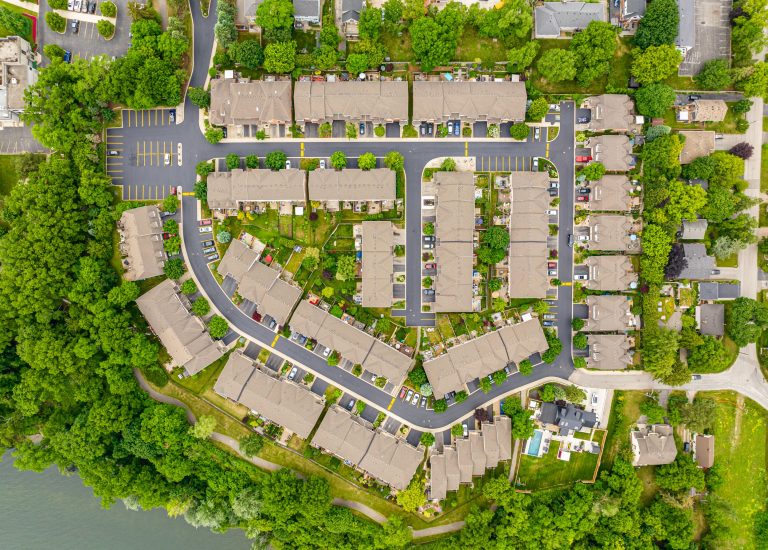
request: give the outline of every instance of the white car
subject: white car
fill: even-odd
[[[589,276],[584,274],[578,274],[574,275],[574,277],[575,280],[588,280],[589,278]]]
[[[555,189],[555,188],[559,188],[559,182],[557,181],[550,181],[550,188]]]
[[[549,216],[557,216],[558,214],[558,210],[554,209],[556,210],[547,210],[546,213]]]
[[[73,10],[74,4],[74,0],[68,0],[68,4],[67,9],[69,10]]]
[[[74,0],[73,11],[79,12],[81,8],[81,0]]]
[[[166,166],[170,165],[171,161],[171,157],[170,153],[165,153],[164,156],[164,163]]]
[[[326,169],[326,163],[325,159],[321,159],[319,164],[319,168],[322,169]]]
[[[291,167],[291,162],[290,160],[286,160],[285,167],[286,169],[290,169]]]
[[[199,227],[199,233],[211,233],[213,232],[213,228],[210,226],[201,226],[203,227]]]
[[[589,241],[590,238],[589,235],[579,235],[575,237],[577,241]]]
[[[331,349],[326,347],[323,352],[323,356],[327,358],[330,355]]]
[[[288,376],[288,380],[289,380],[293,381],[296,376],[298,369],[298,367],[294,366],[291,370]]]

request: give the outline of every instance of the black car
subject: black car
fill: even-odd
[[[689,101],[695,101],[701,99],[701,96],[696,94],[692,94],[690,95],[689,96]]]
[[[589,117],[578,117],[577,119],[577,123],[581,124],[588,123],[589,121]]]
[[[88,5],[88,13],[93,14],[95,13],[96,9],[97,3],[95,0],[91,0]]]
[[[77,34],[79,31],[79,20],[72,20],[71,25],[70,24],[72,31],[73,34]]]
[[[587,194],[591,193],[591,189],[588,187],[579,187],[578,189],[578,193],[583,194]]]

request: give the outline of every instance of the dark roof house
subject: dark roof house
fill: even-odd
[[[725,283],[703,282],[699,284],[699,299],[702,301],[713,301],[730,299],[734,299],[740,297],[740,283]]]
[[[720,336],[724,336],[724,330],[725,319],[724,308],[724,304],[719,304],[702,304],[696,308],[696,316],[700,329],[701,335]]]
[[[687,266],[685,267],[677,278],[680,279],[707,279],[711,278],[715,269],[715,258],[706,254],[706,245],[697,243],[683,243],[684,256],[687,262]]]
[[[570,403],[563,406],[559,406],[555,403],[545,402],[541,404],[541,409],[539,420],[542,424],[546,424],[558,426],[560,435],[567,435],[572,431],[578,431],[584,428],[594,428],[597,422],[597,418],[594,412],[582,410]]]

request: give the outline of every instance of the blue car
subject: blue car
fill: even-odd
[[[365,123],[361,122],[359,125],[359,130],[360,136],[364,136],[365,134]]]
[[[454,124],[454,136],[459,136],[460,134],[461,124],[457,122],[457,123]]]
[[[65,50],[64,57],[64,62],[69,63],[71,62],[71,51],[67,50]]]

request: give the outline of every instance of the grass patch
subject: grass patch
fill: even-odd
[[[33,12],[5,2],[0,2],[0,6],[1,6],[15,13],[24,14],[35,17],[38,15]],[[25,16],[26,24],[25,31],[21,33],[21,37],[28,41],[31,44],[33,44],[32,37],[32,20]],[[17,33],[12,31],[4,26],[0,24],[0,37],[4,37],[16,35]]]
[[[493,68],[494,63],[507,60],[506,52],[506,48],[502,43],[493,41],[493,39],[480,36],[476,28],[471,26],[466,26],[464,31],[459,41],[454,57],[454,61],[479,62],[486,68]]]
[[[598,455],[585,452],[572,452],[568,462],[556,458],[561,442],[553,441],[546,455],[539,458],[521,454],[519,467],[516,480],[516,485],[529,490],[537,490],[573,484],[580,481],[591,481],[598,465]]]
[[[532,72],[532,78],[535,87],[545,93],[562,94],[594,94],[603,93],[608,85],[618,88],[626,88],[629,80],[632,57],[630,53],[630,37],[623,37],[618,39],[619,43],[608,75],[600,77],[586,87],[580,86],[574,81],[567,81],[554,83],[545,80],[535,67],[535,62]],[[541,57],[546,51],[554,49],[569,49],[571,40],[550,39],[548,40],[537,40],[541,47],[537,59]]]
[[[402,35],[398,36],[387,32],[383,32],[379,40],[384,46],[388,54],[392,61],[413,63],[415,60],[411,46],[411,37],[407,31],[403,31]],[[354,53],[357,45],[357,43],[348,42],[348,53]]]
[[[736,253],[727,258],[721,259],[716,257],[716,263],[717,267],[738,267],[738,253]]]
[[[760,185],[761,192],[768,192],[768,144],[762,144],[761,170]]]
[[[680,76],[676,74],[663,81],[675,90],[689,91],[687,90],[697,90],[698,87],[694,81],[692,77]]]
[[[752,527],[754,514],[764,508],[768,492],[766,481],[766,438],[768,434],[766,427],[767,412],[750,400],[742,400],[734,392],[707,392],[702,395],[716,400],[718,404],[717,417],[713,431],[715,438],[715,461],[721,465],[725,482],[713,493],[730,504],[733,514],[731,528],[720,533],[715,533],[717,541],[713,547],[735,549],[757,547]]]
[[[608,428],[608,435],[605,442],[601,465],[601,469],[610,470],[614,460],[622,447],[629,445],[629,434],[630,430],[640,415],[639,405],[645,399],[643,391],[624,391],[616,390],[614,394]]]
[[[0,196],[9,195],[12,189],[18,181],[18,175],[16,171],[15,155],[2,155],[0,158]]]
[[[193,376],[183,378],[176,383],[196,395],[200,395],[208,389],[212,387],[226,364],[233,350],[229,350],[228,352],[204,369]]]

